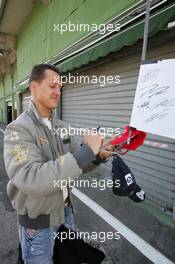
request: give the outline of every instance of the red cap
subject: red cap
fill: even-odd
[[[142,131],[137,130],[134,128],[127,126],[124,131],[122,135],[118,136],[115,137],[111,142],[112,145],[119,146],[121,150],[122,149],[131,150],[135,150],[137,148],[141,145],[142,145],[146,137],[146,133]]]

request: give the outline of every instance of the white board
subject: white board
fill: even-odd
[[[136,91],[132,114],[131,119],[130,126],[137,128],[139,130],[154,134],[171,138],[175,139],[175,59],[167,59],[169,60],[164,60],[154,63],[141,65],[139,75]]]

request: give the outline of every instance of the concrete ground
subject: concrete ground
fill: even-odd
[[[162,221],[154,216],[144,209],[134,205],[132,201],[127,198],[120,198],[114,195],[110,189],[106,189],[104,192],[98,189],[84,189],[84,188],[80,190],[84,193],[94,201],[105,209],[114,216],[122,223],[133,231],[148,243],[169,259],[175,264],[175,248],[174,244],[175,238],[175,226],[166,224]],[[119,240],[107,240],[103,243],[100,243],[104,248],[108,256],[111,260],[111,263],[120,264],[151,264],[152,262],[141,253],[121,235]],[[99,233],[102,232],[115,232],[115,230],[110,226],[100,217],[85,205],[76,197],[74,199],[74,206],[77,212],[76,217],[76,223],[80,230],[87,231],[91,233],[95,231]],[[159,262],[155,264],[160,264]]]
[[[3,134],[1,130],[0,131],[0,263],[5,264],[11,264],[16,263],[17,255],[18,240],[17,236],[16,219],[16,214],[11,205],[6,193],[6,186],[8,181],[8,177],[5,170],[3,156]],[[4,130],[5,128],[4,124],[0,123],[0,129]]]
[[[134,204],[127,198],[120,198],[112,194],[111,188],[101,192],[99,189],[92,188],[86,189],[84,188],[80,190],[88,195],[88,196],[99,204],[124,224],[167,257],[175,263],[175,249],[174,245],[175,237],[175,226],[170,222],[165,222],[153,215],[143,208]],[[6,187],[8,179],[4,166],[3,155],[3,135],[2,130],[6,127],[0,122],[0,263],[5,264],[16,264],[17,260],[18,237],[16,221],[16,214],[10,203],[6,193]],[[124,238],[122,236],[117,240],[106,240],[105,242],[101,242],[99,240],[91,240],[91,243],[105,252],[107,256],[103,264],[149,264],[153,263],[144,256],[132,245]],[[73,201],[76,212],[75,217],[75,221],[78,231],[82,231],[91,233],[95,231],[98,233],[101,232],[115,232],[115,230],[107,224],[89,208],[81,202],[78,198],[74,197]],[[98,176],[95,174],[85,175],[90,179]]]

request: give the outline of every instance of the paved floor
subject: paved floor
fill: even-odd
[[[7,196],[6,191],[6,186],[8,181],[8,177],[5,170],[3,156],[3,134],[1,130],[0,131],[0,263],[5,264],[16,264],[17,254],[18,241],[17,234],[16,218],[16,214],[11,205]],[[0,129],[4,130],[5,126],[1,123],[0,124]]]

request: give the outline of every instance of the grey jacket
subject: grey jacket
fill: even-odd
[[[73,180],[80,176],[86,166],[96,159],[89,146],[85,145],[80,147],[76,142],[74,138],[69,136],[65,139],[62,139],[61,136],[53,132],[69,126],[62,121],[57,119],[52,115],[52,123],[53,131],[50,131],[48,127],[44,124],[32,101],[29,109],[20,115],[16,120],[9,124],[6,128],[4,140],[4,157],[6,170],[10,180],[7,186],[7,192],[13,206],[17,212],[19,224],[26,227],[35,229],[44,228],[51,226],[56,226],[64,222],[64,205],[62,189],[60,184],[62,180]]]

